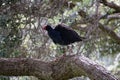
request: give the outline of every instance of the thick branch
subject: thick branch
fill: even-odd
[[[49,64],[38,60],[36,59],[21,58],[0,58],[0,67],[1,71],[0,69],[0,75],[9,76],[33,76],[40,77],[42,79],[47,79],[45,80],[50,79],[47,77],[51,75],[48,74],[51,73],[51,69]]]
[[[87,58],[82,56],[67,56],[63,57],[56,61],[48,62],[43,62],[37,59],[18,58],[1,58],[0,61],[0,75],[11,76],[35,76],[43,80],[66,80],[70,78],[78,76],[83,76],[81,75],[87,76],[92,80],[119,80],[114,77],[114,76],[107,72],[107,70],[103,67],[94,62]]]

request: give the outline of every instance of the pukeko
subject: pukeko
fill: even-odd
[[[65,25],[59,24],[53,29],[50,25],[48,25],[42,28],[45,30],[47,30],[49,36],[53,41],[55,44],[64,45],[68,45],[72,43],[81,41],[86,38],[82,37],[80,37],[75,31],[70,28],[66,27]]]

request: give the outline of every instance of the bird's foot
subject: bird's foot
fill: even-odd
[[[63,57],[67,56],[67,54],[65,53],[63,54],[58,57],[56,57],[55,61],[57,61]]]

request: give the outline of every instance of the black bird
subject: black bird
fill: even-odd
[[[65,25],[59,24],[53,29],[50,25],[48,25],[44,27],[43,28],[43,29],[48,31],[48,34],[51,39],[52,39],[55,44],[64,45],[68,45],[72,43],[81,41],[86,38],[82,37],[80,37],[75,31],[70,28],[66,27]]]

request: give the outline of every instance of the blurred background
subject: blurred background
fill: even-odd
[[[118,77],[120,77],[120,44],[115,41],[113,38],[107,35],[112,33],[106,33],[97,26],[99,22],[107,26],[111,29],[120,37],[120,14],[118,14],[118,18],[112,19],[109,17],[105,17],[107,14],[112,15],[114,11],[112,8],[105,6],[98,1],[100,0],[0,0],[0,57],[3,58],[15,58],[13,57],[22,58],[36,58],[46,62],[54,60],[60,56],[65,52],[70,55],[75,54],[80,55],[84,55],[92,60],[96,61],[97,62],[103,66],[113,74],[114,74]],[[75,30],[78,34],[87,38],[86,40],[78,43],[75,43],[70,46],[71,50],[66,47],[63,48],[63,46],[57,45],[54,44],[47,34],[47,32],[42,30],[42,26],[49,24],[54,28],[57,24],[62,24],[60,23],[67,25],[71,28]],[[31,76],[17,77],[0,76],[0,80],[37,80],[37,78]],[[81,77],[70,79],[71,80],[89,80],[89,78],[83,76]],[[109,2],[115,1],[114,2],[114,3],[120,6],[120,0],[109,0]],[[92,19],[92,23],[88,23],[91,21]]]

